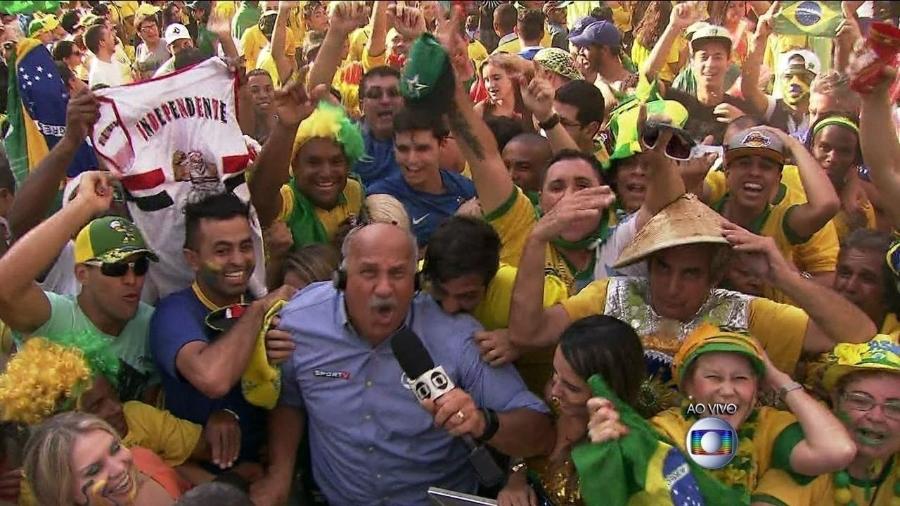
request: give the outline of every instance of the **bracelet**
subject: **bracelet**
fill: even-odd
[[[781,387],[778,392],[779,398],[782,402],[785,402],[786,395],[791,392],[797,390],[801,390],[804,388],[802,384],[793,381]]]
[[[235,421],[240,422],[240,417],[237,413],[230,409],[224,408],[220,410],[223,411],[231,415],[235,418]]]
[[[518,472],[524,469],[527,469],[527,465],[524,459],[520,458],[516,458],[511,463],[510,470],[510,474]]]
[[[477,442],[482,443],[489,441],[496,433],[499,429],[500,424],[498,415],[493,409],[487,408],[482,408],[481,411],[485,419],[486,425],[483,433],[479,438],[475,438]]]
[[[560,117],[556,112],[552,116],[545,121],[541,122],[538,122],[538,127],[546,131],[549,131],[560,123]]]

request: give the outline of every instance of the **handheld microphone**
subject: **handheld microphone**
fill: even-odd
[[[391,348],[400,366],[412,383],[412,389],[417,399],[421,402],[425,400],[436,400],[456,387],[441,365],[436,367],[432,358],[419,337],[410,328],[404,327],[392,339]],[[482,484],[486,487],[493,487],[502,483],[505,478],[505,474],[494,460],[489,451],[483,446],[477,445],[470,436],[466,435],[461,438],[472,451],[468,458],[477,473]]]

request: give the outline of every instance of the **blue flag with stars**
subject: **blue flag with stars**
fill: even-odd
[[[23,105],[45,139],[49,149],[53,148],[61,139],[65,132],[66,118],[66,109],[69,98],[68,91],[57,70],[50,53],[44,45],[37,45],[20,60],[16,69],[16,78],[20,97]],[[67,177],[74,177],[84,171],[100,168],[96,156],[89,144],[85,141],[81,145],[67,171]]]

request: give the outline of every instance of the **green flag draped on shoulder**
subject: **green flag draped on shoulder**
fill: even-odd
[[[676,446],[664,440],[634,409],[618,398],[599,376],[595,374],[588,381],[595,396],[607,398],[613,403],[620,416],[620,421],[629,428],[628,434],[617,440],[600,444],[586,443],[573,449],[572,458],[578,473],[583,501],[587,506],[616,505],[643,506],[728,506],[741,504],[741,497],[729,488],[708,475],[705,471],[683,455]]]
[[[824,1],[803,0],[799,1],[790,1],[782,2],[782,8],[774,20],[774,32],[786,35],[801,35],[823,37],[835,37],[843,18],[840,1]]]

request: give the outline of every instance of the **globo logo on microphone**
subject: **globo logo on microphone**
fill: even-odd
[[[438,398],[455,387],[452,381],[446,373],[442,366],[439,366],[426,372],[416,379],[413,383],[412,389],[419,401]]]

